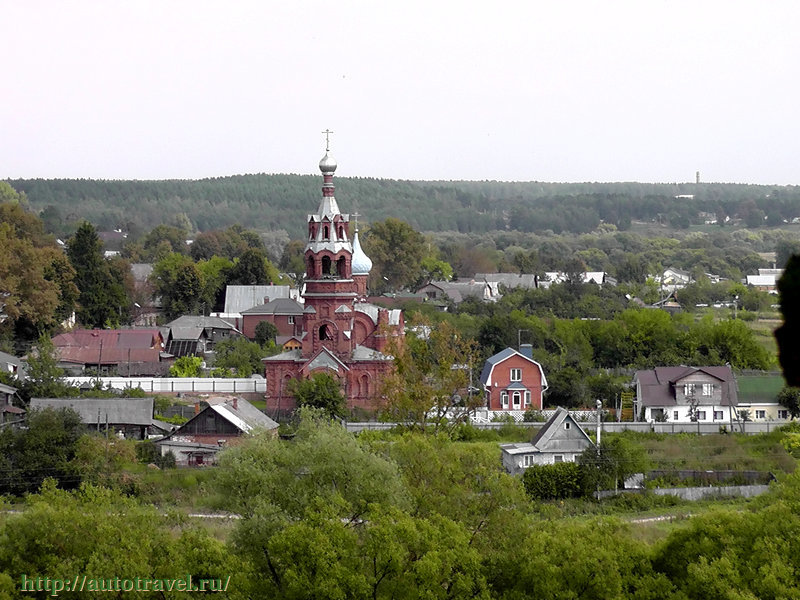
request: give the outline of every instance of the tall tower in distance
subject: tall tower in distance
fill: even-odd
[[[696,171],[696,184],[699,184],[700,182],[700,170]]]

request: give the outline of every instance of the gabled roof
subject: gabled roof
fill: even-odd
[[[303,315],[303,305],[289,298],[277,298],[266,303],[241,311],[241,315]]]
[[[541,366],[538,362],[528,357],[514,349],[509,347],[488,358],[485,363],[481,373],[480,379],[481,383],[485,386],[491,385],[491,375],[494,368],[499,364],[513,356],[519,356],[537,367],[540,372],[542,387],[543,392],[548,386],[545,375]]]
[[[573,453],[577,454],[594,445],[591,439],[567,410],[559,406],[555,412],[529,443],[501,444],[503,452],[514,455],[545,452],[550,453]],[[570,428],[566,430],[564,426],[565,422],[569,422]]]
[[[278,428],[278,424],[246,400],[238,397],[234,400],[229,398],[210,398],[206,401],[209,405],[185,423],[160,440],[164,441],[185,435],[184,431],[189,424],[200,418],[209,411],[215,413],[234,426],[242,433],[250,433],[258,429],[273,430]]]
[[[350,369],[328,349],[323,346],[303,365],[303,370],[311,371],[320,368],[327,368],[339,372],[339,370],[349,371]]]
[[[675,367],[658,367],[651,369],[637,371],[635,376],[641,396],[639,400],[645,406],[665,406],[677,405],[675,386],[688,377],[697,373],[702,373],[720,382],[722,394],[722,405],[729,405],[734,406],[738,404],[738,397],[734,374],[729,366],[705,366],[699,367],[677,366]]]
[[[127,363],[134,364],[154,362],[159,362],[161,352],[160,348],[141,348],[95,347],[79,347],[68,346],[55,348],[60,362],[87,365],[117,365]]]
[[[71,408],[79,414],[82,422],[89,425],[103,425],[107,422],[111,425],[136,425],[147,426],[152,424],[153,416],[153,398],[69,398],[49,399],[33,398],[30,402],[30,410],[52,408],[57,410],[63,408]]]
[[[0,364],[11,364],[20,367],[22,362],[20,358],[4,352],[0,351]]]
[[[172,339],[179,339],[194,340],[199,339],[204,330],[208,329],[229,330],[234,332],[241,333],[235,326],[222,318],[211,316],[184,315],[165,325],[166,328],[169,328]]]
[[[254,307],[263,305],[279,298],[290,298],[290,286],[286,285],[228,285],[226,289],[224,309],[223,312],[227,314],[234,313],[241,313]]]
[[[104,350],[116,348],[123,349],[148,349],[160,346],[161,334],[158,329],[75,329],[75,330],[55,336],[52,341],[57,348],[69,347],[82,348],[98,348],[102,346]]]

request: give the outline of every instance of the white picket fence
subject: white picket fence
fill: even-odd
[[[147,393],[191,393],[195,392],[208,393],[266,393],[266,380],[262,378],[189,378],[119,377],[70,377],[65,380],[73,386],[93,386],[99,379],[104,389],[114,389],[123,390],[127,388],[140,388]]]

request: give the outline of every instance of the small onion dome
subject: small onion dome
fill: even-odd
[[[365,275],[369,274],[373,264],[371,260],[364,252],[361,247],[358,236],[358,231],[356,230],[353,241],[353,251],[351,260],[352,274],[355,275]]]
[[[337,167],[337,161],[326,152],[325,156],[321,160],[319,164],[320,169],[323,174],[334,173]]]

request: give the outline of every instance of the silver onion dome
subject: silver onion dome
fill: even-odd
[[[335,159],[326,152],[325,156],[321,160],[319,164],[319,168],[323,174],[331,173],[335,172],[337,167],[337,163]]]
[[[365,275],[369,274],[373,264],[371,260],[364,252],[361,247],[358,236],[358,231],[356,230],[352,243],[353,249],[351,260],[352,274],[355,275]]]

